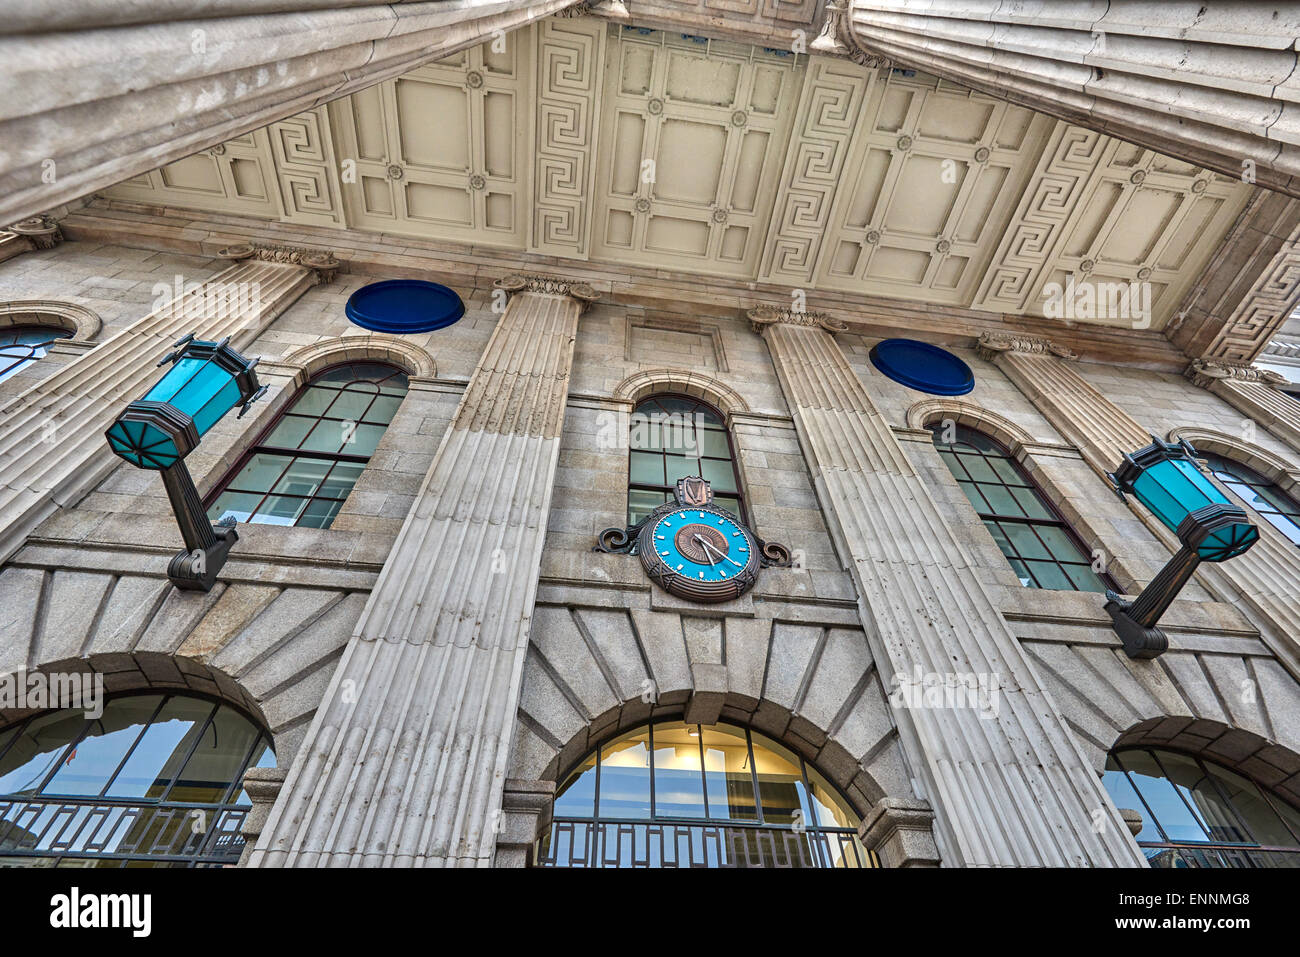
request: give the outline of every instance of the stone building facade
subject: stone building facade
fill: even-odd
[[[690,4],[630,4],[529,21],[496,50],[490,31],[465,34],[441,61],[410,63],[328,104],[258,116],[193,156],[172,150],[67,197],[0,238],[0,328],[46,327],[63,334],[0,380],[0,674],[100,674],[110,696],[187,695],[228,706],[268,736],[275,759],[250,762],[200,842],[161,849],[164,823],[127,851],[41,843],[17,786],[0,786],[0,819],[23,832],[0,851],[21,863],[138,857],[251,866],[517,866],[697,860],[713,864],[850,863],[896,866],[1136,866],[1181,858],[1205,865],[1290,861],[1300,798],[1300,539],[1248,508],[1262,538],[1246,555],[1199,569],[1160,621],[1170,649],[1153,660],[1126,657],[1098,591],[1027,586],[949,468],[938,433],[969,429],[1005,451],[1120,594],[1138,595],[1179,547],[1173,534],[1103,477],[1154,436],[1247,468],[1285,502],[1300,496],[1300,406],[1282,378],[1252,366],[1300,296],[1287,149],[1257,186],[1231,176],[1229,133],[1191,145],[1164,131],[1151,143],[1103,97],[1092,114],[1066,109],[1049,89],[1002,91],[968,68],[906,58],[916,41],[902,29],[856,44],[875,5],[733,4],[725,17]],[[239,461],[321,373],[363,362],[399,369],[408,388],[328,528],[246,521],[211,591],[174,588],[166,566],[183,541],[161,480],[112,456],[103,432],[159,376],[154,364],[187,333],[254,356],[266,394],[242,417],[224,416],[185,461],[208,506]],[[638,556],[595,550],[602,529],[628,525],[633,413],[655,395],[703,400],[725,423],[748,527],[794,554],[733,601],[701,605],[652,585]],[[761,818],[633,814],[628,849],[556,802],[630,734],[682,723],[695,738],[724,727],[789,760],[850,826],[839,847]],[[1190,839],[1150,797],[1123,755],[1193,763],[1225,808],[1263,802],[1283,825],[1276,834],[1210,820]],[[400,336],[361,329],[344,311],[354,292],[388,278],[440,282],[460,295],[465,316],[438,330]],[[870,357],[878,342],[902,336],[942,346],[973,371],[974,390],[951,398],[924,393],[886,377]],[[1146,287],[1145,316],[1052,315],[1046,285],[1069,277]],[[991,681],[989,708],[900,699],[912,675]],[[0,744],[15,753],[41,710],[7,709]],[[633,175],[647,157],[659,167],[646,188]],[[787,50],[799,27],[820,47]],[[715,162],[719,182],[702,184],[697,169]]]

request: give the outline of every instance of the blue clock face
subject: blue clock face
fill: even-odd
[[[685,591],[695,598],[721,600],[734,597],[754,583],[759,562],[754,538],[739,522],[723,511],[708,507],[687,506],[660,515],[643,533],[643,549],[648,546],[654,557],[642,551],[649,571],[674,592]]]

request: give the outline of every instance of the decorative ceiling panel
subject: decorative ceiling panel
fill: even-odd
[[[922,74],[577,16],[550,19],[119,185],[107,195],[133,201],[532,252],[550,257],[632,265],[704,277],[720,275],[812,292],[817,288],[1082,322],[1160,328],[1169,320],[1252,192],[1244,184]],[[1115,288],[1141,283],[1151,299],[1145,315],[1051,311],[1053,291],[1070,283]],[[813,7],[776,0],[684,0],[677,6],[740,18],[801,20]]]
[[[529,104],[532,43],[527,35],[475,47],[330,105],[339,157],[355,161],[355,183],[343,191],[348,222],[355,227],[417,236],[522,248],[528,240],[533,110]]]
[[[610,36],[606,58],[601,161],[592,250],[593,258],[742,276],[755,275],[804,67],[799,58],[753,47],[626,27]]]

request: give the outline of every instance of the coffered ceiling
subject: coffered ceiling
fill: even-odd
[[[1068,279],[1152,284],[1152,329],[1163,327],[1248,198],[1250,186],[914,71],[861,66],[855,62],[572,16],[551,19],[266,128],[114,187],[105,194],[118,199],[605,262],[753,281],[797,289],[869,294],[1007,313],[1044,314],[1045,290]],[[1104,316],[1090,321],[1133,327],[1133,317]]]

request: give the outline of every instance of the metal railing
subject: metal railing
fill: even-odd
[[[859,844],[854,831],[821,828],[795,829],[738,824],[637,821],[594,821],[589,819],[555,818],[536,848],[534,867],[639,868],[709,867],[714,868],[858,868],[879,866],[877,860]]]
[[[0,799],[0,857],[19,864],[56,864],[65,859],[87,859],[180,864],[186,866],[216,866],[236,864],[245,845],[241,827],[249,807],[172,802],[166,803],[122,800],[32,797],[28,799]]]

